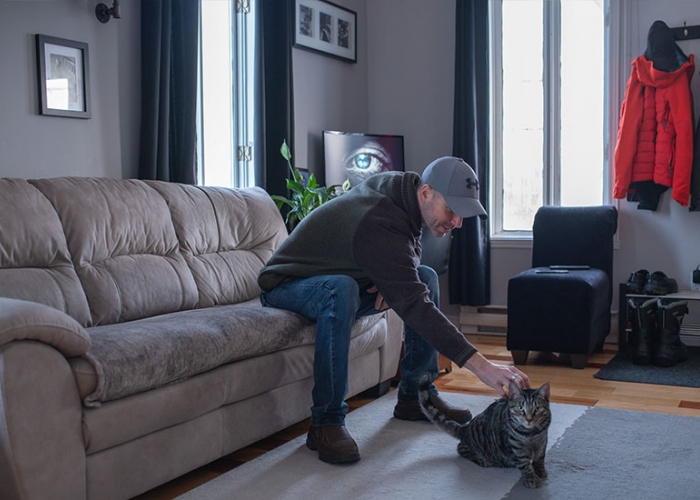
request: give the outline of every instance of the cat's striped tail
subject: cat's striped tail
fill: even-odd
[[[449,434],[458,439],[461,439],[461,431],[464,426],[453,420],[438,408],[432,400],[430,394],[430,386],[431,382],[429,373],[425,372],[421,377],[419,384],[419,402],[423,413],[430,421]]]

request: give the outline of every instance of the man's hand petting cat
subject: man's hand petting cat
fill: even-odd
[[[465,366],[479,377],[480,380],[497,391],[500,396],[506,396],[508,385],[513,384],[520,388],[530,388],[530,381],[528,376],[516,367],[512,366],[497,365],[487,360],[484,356],[477,352],[468,359]]]

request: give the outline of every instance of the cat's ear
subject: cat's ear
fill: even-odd
[[[538,392],[541,396],[546,398],[549,399],[550,395],[550,386],[548,382],[545,382],[538,390]]]
[[[508,389],[508,399],[512,400],[519,396],[521,396],[521,390],[515,383],[511,382],[509,382]]]

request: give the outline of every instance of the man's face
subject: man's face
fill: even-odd
[[[428,228],[432,234],[438,237],[442,237],[450,233],[452,229],[462,227],[463,218],[455,214],[450,209],[441,194],[424,184],[419,191],[419,197],[424,227]]]

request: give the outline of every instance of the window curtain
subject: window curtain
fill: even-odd
[[[488,39],[489,33],[488,0],[456,0],[456,26],[453,155],[463,159],[476,171],[480,185],[480,200],[484,207],[488,207],[489,187],[489,49]],[[453,231],[449,270],[449,301],[453,304],[477,306],[490,304],[490,243],[488,223],[475,216],[464,220],[462,228]]]
[[[263,188],[270,194],[287,196],[286,180],[288,176],[288,165],[280,153],[280,148],[284,139],[294,154],[292,45],[292,27],[294,2],[280,2],[276,0],[258,0],[254,3],[257,9],[256,16],[256,45],[255,78],[256,84],[255,107],[254,161],[255,185]]]
[[[198,42],[200,0],[141,0],[142,73],[142,114],[139,177],[143,179],[152,179],[192,184],[196,183],[196,121]]]

